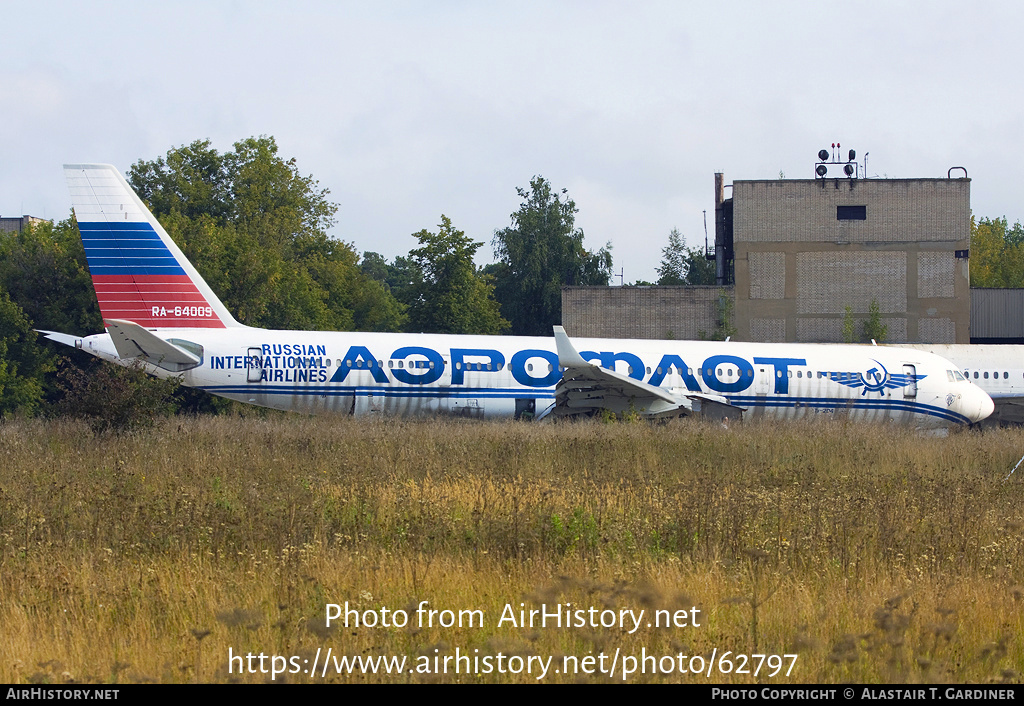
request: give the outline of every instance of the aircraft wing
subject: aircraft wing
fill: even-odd
[[[138,359],[175,372],[197,366],[202,361],[196,355],[159,337],[135,323],[127,320],[107,319],[105,323],[119,357],[123,359]]]
[[[584,360],[579,354],[561,326],[554,326],[554,332],[560,367],[564,368],[563,377],[556,387],[554,408],[550,412],[557,416],[588,416],[604,410],[617,414],[634,412],[644,417],[671,417],[698,414],[715,418],[733,417],[740,418],[744,408],[733,405],[721,396],[690,392],[680,395]]]

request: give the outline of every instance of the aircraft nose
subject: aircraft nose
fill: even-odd
[[[994,403],[991,397],[983,390],[972,385],[971,395],[965,395],[965,403],[964,408],[965,416],[969,417],[973,423],[977,423],[989,417],[994,412]]]

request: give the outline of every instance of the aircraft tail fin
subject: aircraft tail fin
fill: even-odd
[[[118,171],[112,165],[94,164],[72,164],[63,166],[102,315],[105,320],[128,320],[147,328],[220,328],[240,326]]]

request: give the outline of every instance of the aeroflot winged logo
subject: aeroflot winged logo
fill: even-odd
[[[873,365],[868,366],[867,370],[858,373],[830,372],[825,373],[826,377],[833,381],[855,389],[863,387],[862,396],[870,392],[882,394],[884,390],[901,388],[923,379],[927,375],[905,374],[890,374],[882,363],[876,360],[872,360]]]

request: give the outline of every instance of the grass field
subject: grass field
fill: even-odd
[[[708,683],[877,682],[1017,682],[1024,671],[1024,526],[1023,471],[1003,480],[1024,452],[1024,431],[1001,430],[930,439],[896,429],[829,422],[724,428],[695,422],[662,424],[543,424],[339,419],[277,416],[172,419],[145,433],[94,436],[84,424],[54,421],[0,422],[0,682],[269,681],[272,654],[292,660],[276,681],[463,682],[534,682],[550,657],[541,681],[619,681],[632,656],[636,671],[625,680]],[[519,626],[501,616],[564,604],[600,616],[645,610],[642,626]],[[402,674],[303,673],[330,648],[337,655],[407,657]],[[326,605],[346,603],[364,619],[405,610],[409,622],[401,627],[325,625]],[[495,659],[500,652],[508,669],[499,674],[496,661],[436,675],[433,660],[459,655]],[[238,674],[241,661],[229,662],[230,655],[267,654],[266,672]],[[657,611],[687,611],[686,627],[646,627]],[[790,655],[773,678],[768,658],[755,677],[749,654]],[[433,626],[418,624],[420,602],[435,611]],[[712,662],[712,677],[679,672]],[[463,626],[436,624],[463,611]]]

